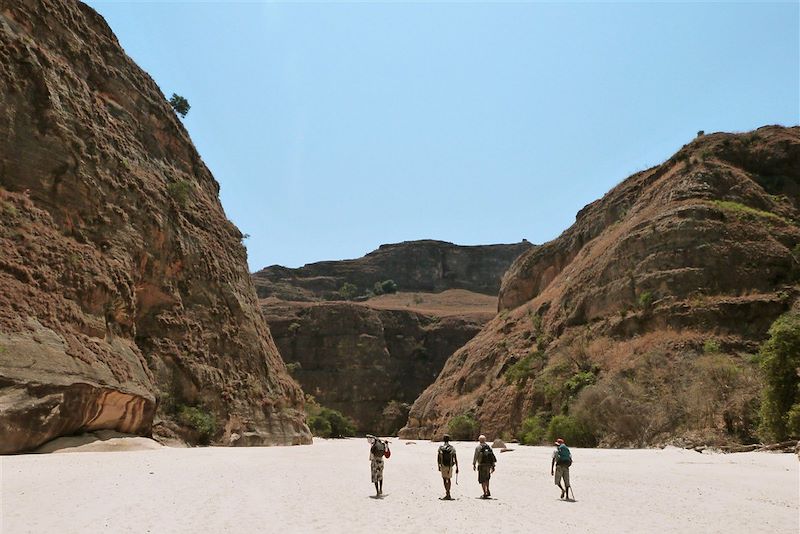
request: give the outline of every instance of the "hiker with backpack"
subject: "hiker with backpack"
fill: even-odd
[[[450,493],[453,466],[457,475],[458,473],[458,463],[455,449],[450,443],[450,436],[446,433],[443,437],[444,444],[438,448],[437,460],[438,468],[441,474],[446,494],[443,500],[452,500]]]
[[[478,480],[482,487],[483,491],[482,499],[491,498],[489,487],[489,482],[491,475],[495,470],[496,458],[491,448],[486,442],[486,437],[482,434],[479,438],[479,444],[476,448],[473,459],[473,470],[476,470],[477,464]]]
[[[569,468],[572,464],[571,452],[562,438],[558,438],[555,443],[556,448],[553,452],[551,464],[551,476],[555,476],[555,483],[561,490],[561,499],[567,498],[569,501],[569,492],[570,488],[569,475]],[[562,488],[561,481],[563,477],[564,485]]]
[[[383,475],[384,465],[384,458],[389,458],[391,453],[389,447],[388,442],[372,435],[367,435],[367,439],[371,443],[370,452],[371,478],[376,490],[376,497],[382,496]]]

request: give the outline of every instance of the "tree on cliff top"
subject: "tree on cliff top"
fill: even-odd
[[[761,407],[762,431],[769,438],[777,440],[800,436],[800,313],[787,313],[776,320],[769,329],[770,337],[761,348],[762,368],[764,373],[765,383]]]
[[[189,111],[191,106],[186,98],[175,93],[173,93],[169,101],[170,104],[175,112],[181,115],[181,117],[185,117]]]

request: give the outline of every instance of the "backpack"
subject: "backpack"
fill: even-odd
[[[377,457],[381,457],[385,454],[386,448],[384,442],[379,439],[375,439],[373,443],[371,448],[371,452],[372,456]]]
[[[454,449],[450,444],[440,446],[439,451],[439,458],[441,465],[445,466],[450,467],[454,465]]]
[[[568,447],[564,444],[559,444],[557,451],[557,457],[556,461],[557,465],[570,467],[572,464],[571,452]]]
[[[492,464],[492,465],[496,463],[496,458],[491,448],[488,444],[483,444],[481,448],[480,455],[480,464]]]

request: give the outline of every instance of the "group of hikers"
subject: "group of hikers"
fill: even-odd
[[[497,459],[491,447],[486,441],[486,436],[480,435],[478,444],[475,449],[472,462],[473,471],[477,471],[478,479],[483,491],[482,499],[492,498],[489,486],[492,473],[494,473]],[[555,449],[552,454],[551,471],[555,483],[561,490],[561,499],[570,499],[569,495],[570,489],[569,469],[572,464],[571,452],[562,438],[558,438],[554,443]],[[446,434],[442,437],[443,443],[438,449],[437,458],[438,469],[442,477],[445,491],[445,495],[441,500],[452,500],[451,493],[451,484],[454,470],[457,479],[459,471],[459,465],[455,448],[450,442],[450,436]],[[388,441],[370,435],[366,436],[371,445],[370,450],[371,478],[376,490],[376,497],[383,496],[383,480],[384,460],[390,457],[391,453]]]

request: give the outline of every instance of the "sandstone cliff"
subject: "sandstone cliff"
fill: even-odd
[[[310,301],[339,298],[337,292],[345,282],[356,286],[359,295],[371,289],[375,283],[390,279],[395,281],[402,292],[439,292],[449,289],[462,289],[495,296],[499,290],[501,279],[506,270],[518,256],[532,247],[527,241],[508,245],[504,244],[473,246],[461,246],[434,240],[421,240],[385,245],[361,258],[352,260],[317,262],[295,269],[278,266],[268,267],[252,275],[260,298],[275,297],[285,300]]]
[[[272,302],[263,306],[264,313],[280,353],[305,391],[325,406],[339,411],[353,419],[359,432],[393,435],[405,422],[405,414],[394,414],[402,404],[410,404],[435,378],[450,355],[473,337],[494,313],[442,316],[405,309],[377,309],[361,303],[336,302],[326,303]]]
[[[239,231],[227,220],[218,199],[218,186],[156,84],[127,57],[104,20],[86,5],[68,0],[0,1],[0,251],[0,454],[29,449],[60,435],[103,428],[148,435],[158,411],[159,431],[191,438],[198,422],[173,410],[203,416],[209,439],[226,443],[305,443],[311,440],[302,415],[303,393],[288,375],[259,311]]]
[[[577,427],[587,444],[640,445],[676,441],[752,440],[760,383],[754,355],[771,322],[798,300],[800,272],[800,128],[766,127],[747,134],[714,134],[696,138],[665,163],[636,174],[578,213],[575,224],[553,241],[520,255],[505,276],[499,298],[501,312],[469,343],[450,358],[438,378],[415,402],[402,437],[429,437],[442,432],[456,415],[477,421],[473,430],[495,435],[530,431],[555,416]],[[522,420],[537,414],[522,431]]]

